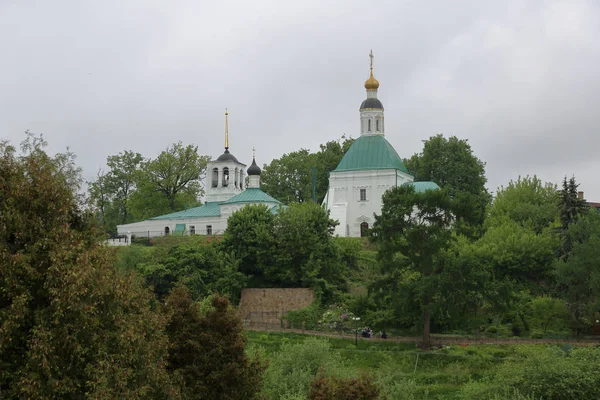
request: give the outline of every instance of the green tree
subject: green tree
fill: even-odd
[[[254,399],[261,390],[262,382],[262,374],[266,366],[257,358],[249,358],[245,353],[246,338],[243,332],[241,320],[226,298],[216,295],[209,297],[205,302],[205,311],[201,312],[199,305],[193,302],[191,296],[183,286],[177,286],[166,300],[165,312],[168,320],[166,328],[170,342],[168,362],[168,369],[173,374],[175,382],[179,384],[183,399]]]
[[[171,145],[156,158],[142,162],[138,176],[138,188],[132,201],[132,206],[135,210],[137,219],[141,219],[151,216],[155,216],[163,212],[176,211],[187,206],[198,206],[198,200],[204,192],[202,181],[206,172],[206,166],[211,157],[199,155],[197,146],[190,145],[186,146],[179,142]]]
[[[594,211],[570,224],[567,233],[571,239],[571,248],[568,258],[558,259],[555,266],[559,290],[567,304],[571,317],[571,328],[575,334],[579,334],[583,329],[591,327],[593,315],[600,309],[600,268],[598,261],[600,257],[600,216]]]
[[[346,280],[345,269],[341,261],[340,249],[333,237],[333,232],[337,222],[329,218],[329,212],[313,202],[295,203],[279,211],[275,220],[274,233],[276,240],[276,251],[273,264],[266,266],[265,274],[272,282],[278,282],[284,286],[298,286],[315,288],[327,297],[342,289]]]
[[[135,270],[144,277],[149,286],[151,286],[159,299],[163,298],[179,283],[185,284],[194,299],[202,298],[216,292],[226,295],[236,304],[239,300],[241,291],[246,285],[248,278],[239,271],[239,260],[230,254],[221,251],[217,244],[205,242],[202,236],[191,236],[173,243],[156,246],[150,259],[135,266]]]
[[[34,398],[43,399],[68,398],[177,398],[171,387],[165,368],[167,345],[162,318],[150,309],[151,293],[141,287],[136,277],[118,272],[114,267],[112,252],[102,245],[88,215],[80,208],[81,202],[77,192],[81,179],[71,154],[61,154],[51,157],[44,150],[45,142],[31,134],[24,143],[22,155],[6,143],[0,144],[0,322],[0,393],[7,398]]]
[[[475,156],[467,140],[461,140],[454,136],[446,139],[441,133],[428,139],[425,143],[422,153],[413,155],[410,159],[404,159],[405,165],[417,181],[434,181],[441,187],[447,189],[449,194],[455,201],[456,226],[459,232],[472,236],[481,234],[481,227],[485,218],[485,209],[490,200],[490,196],[485,187],[487,180],[485,176],[485,164]]]
[[[454,218],[452,211],[452,201],[447,190],[429,190],[418,194],[412,186],[401,186],[390,189],[383,194],[381,215],[376,215],[373,231],[375,240],[378,246],[378,255],[385,274],[392,277],[397,285],[401,275],[410,273],[410,279],[405,280],[407,288],[411,291],[423,318],[423,348],[430,349],[431,313],[437,306],[436,301],[442,301],[437,285],[444,270],[445,262],[443,255],[451,246],[454,239],[452,225]]]
[[[568,180],[565,176],[562,186],[562,189],[559,193],[559,198],[560,220],[561,224],[560,233],[561,245],[558,254],[561,259],[567,259],[572,249],[572,239],[569,233],[569,226],[574,223],[576,223],[581,216],[586,214],[589,208],[588,204],[583,198],[579,198],[578,191],[578,185],[573,177]]]
[[[137,177],[139,172],[139,167],[144,158],[139,154],[129,150],[107,158],[107,165],[109,169],[106,173],[99,172],[96,180],[89,183],[89,193],[91,201],[96,207],[98,211],[99,220],[108,232],[116,232],[116,225],[128,223],[133,221],[133,217],[129,211],[130,205],[129,206],[131,196],[135,190]]]
[[[318,152],[312,153],[306,149],[284,154],[281,158],[273,160],[269,165],[264,165],[261,177],[261,187],[265,192],[286,203],[307,201],[312,199],[312,168],[315,167],[316,177],[316,199],[319,204],[323,201],[329,186],[329,172],[335,169],[355,139],[342,136],[339,140],[329,141],[321,145]]]
[[[263,277],[267,266],[274,263],[274,256],[276,249],[276,239],[274,233],[274,229],[276,216],[270,210],[266,205],[249,205],[231,214],[227,222],[227,228],[220,243],[222,251],[233,254],[236,259],[240,261],[240,271],[246,275],[259,277]]]

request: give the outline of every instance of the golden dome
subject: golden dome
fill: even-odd
[[[374,90],[378,89],[379,85],[379,82],[374,78],[373,73],[373,69],[371,68],[370,72],[370,76],[368,80],[366,81],[364,85],[367,90]]]

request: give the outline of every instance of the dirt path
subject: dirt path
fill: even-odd
[[[541,339],[519,338],[490,338],[486,337],[476,338],[468,338],[432,335],[432,345],[460,345],[464,346],[473,345],[483,345],[524,344],[551,344],[566,343],[574,345],[596,345],[600,346],[600,338],[594,339]],[[350,339],[355,339],[355,335],[351,334],[344,334],[296,329],[270,328],[256,327],[246,327],[245,330],[265,332],[292,333],[296,333],[315,336]],[[368,340],[393,342],[412,343],[416,343],[420,342],[420,337],[400,336],[388,336],[388,339],[373,338]]]

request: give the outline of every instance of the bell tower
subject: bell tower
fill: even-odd
[[[384,136],[384,108],[382,103],[377,97],[377,93],[379,86],[379,82],[374,78],[373,71],[373,62],[374,56],[372,50],[369,55],[370,59],[370,76],[364,85],[367,93],[367,98],[361,103],[360,110],[361,135],[380,135]]]

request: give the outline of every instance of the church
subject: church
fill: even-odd
[[[377,96],[379,85],[373,74],[373,55],[371,51],[370,76],[365,83],[366,99],[360,104],[360,136],[356,139],[335,169],[329,173],[329,188],[322,204],[330,213],[331,218],[339,221],[334,234],[344,237],[363,237],[374,222],[374,214],[381,214],[382,196],[386,190],[401,185],[413,185],[417,192],[440,188],[433,182],[415,182],[397,152],[385,137],[384,106]],[[232,213],[250,204],[264,204],[274,213],[283,206],[281,202],[260,190],[260,170],[254,158],[249,168],[229,152],[228,112],[225,116],[225,152],[207,165],[205,205],[156,217],[140,222],[116,226],[120,235],[132,234],[137,236],[152,237],[174,234],[192,234],[215,235],[222,234],[227,226],[227,220]],[[248,187],[245,186],[247,172]]]
[[[360,136],[356,139],[335,169],[330,172],[328,191],[323,202],[324,207],[330,211],[331,218],[339,222],[334,234],[344,237],[363,237],[374,222],[374,214],[381,214],[382,196],[386,190],[401,185],[413,185],[417,192],[440,188],[433,182],[413,182],[413,177],[394,148],[385,138],[384,106],[377,96],[379,85],[373,74],[373,55],[371,51],[370,76],[365,83],[366,99],[360,104]]]
[[[228,111],[225,115],[225,149],[222,155],[207,164],[205,203],[201,206],[159,216],[144,221],[116,226],[119,235],[131,235],[147,237],[165,236],[170,234],[181,235],[187,234],[216,235],[222,234],[226,230],[228,217],[239,209],[251,204],[264,204],[275,214],[282,203],[261,190],[260,185],[261,168],[256,164],[254,155],[252,163],[246,170],[246,164],[241,163],[229,150]],[[245,186],[247,172],[248,186]]]

